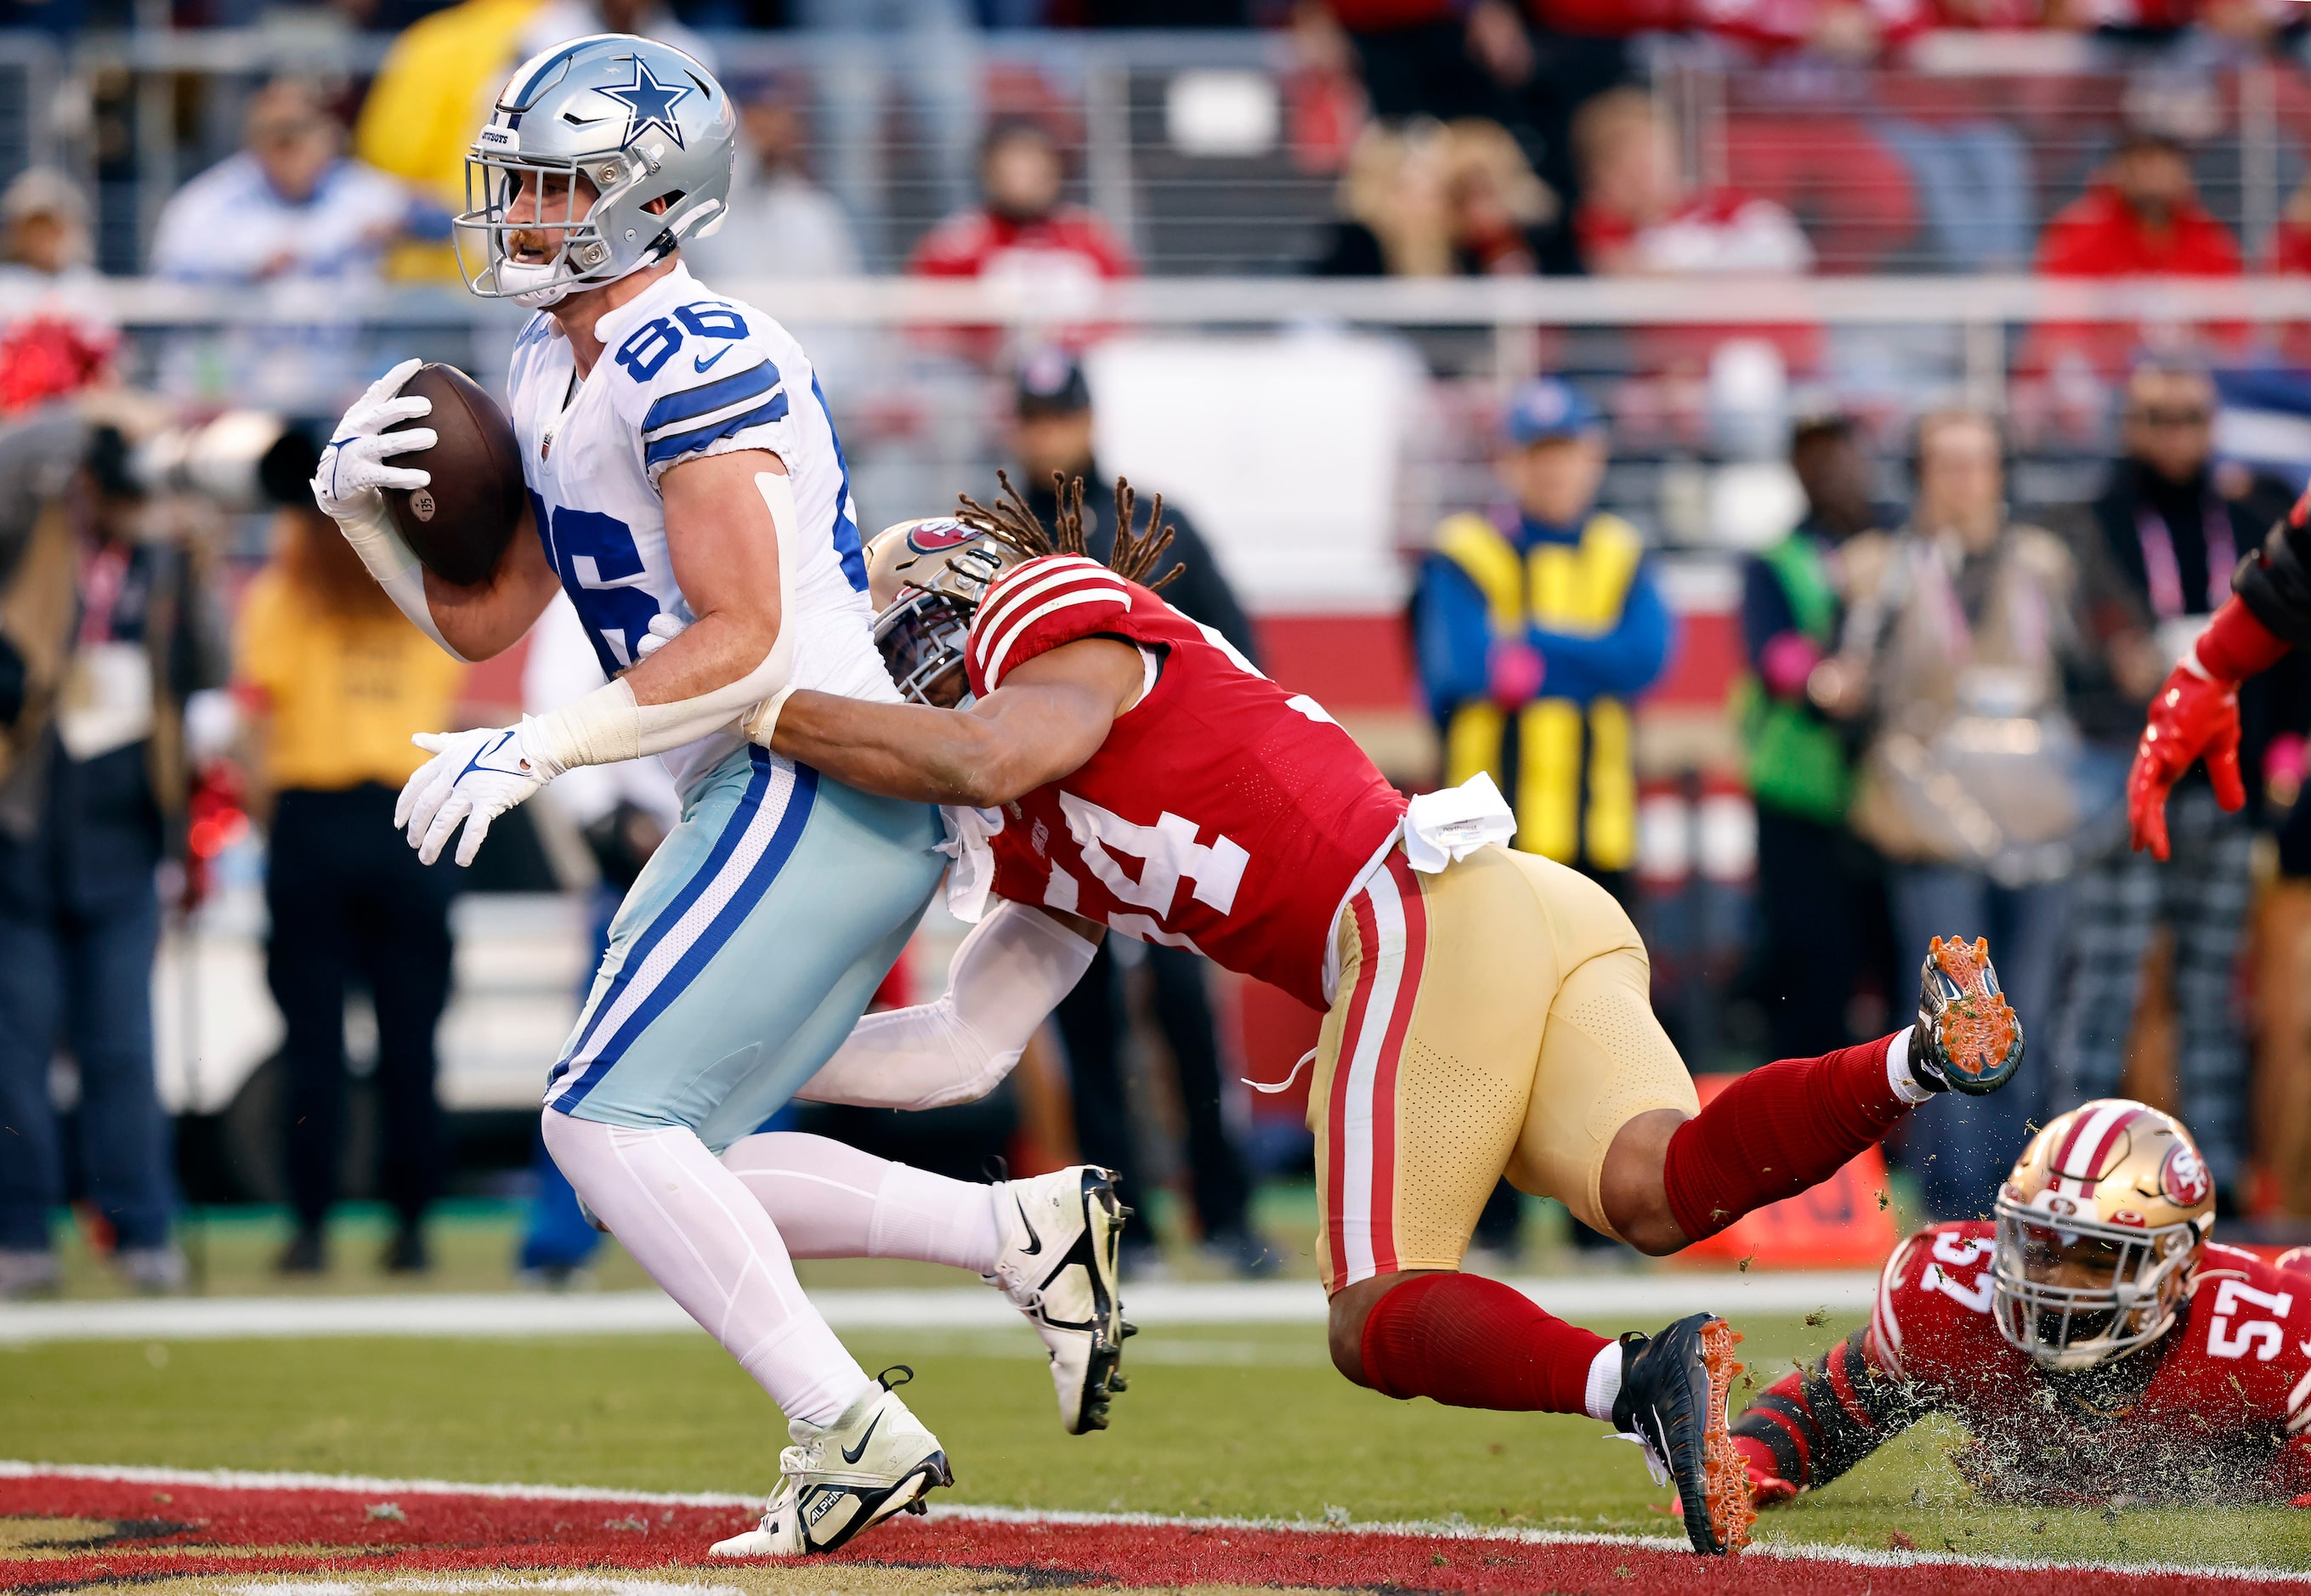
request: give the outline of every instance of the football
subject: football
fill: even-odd
[[[388,430],[431,427],[437,436],[432,448],[391,457],[393,465],[426,470],[431,475],[430,486],[414,490],[386,489],[388,504],[399,533],[427,568],[446,581],[461,586],[479,585],[490,577],[519,523],[526,493],[518,443],[509,418],[484,389],[454,366],[431,362],[418,369],[400,391],[432,400],[432,414]]]

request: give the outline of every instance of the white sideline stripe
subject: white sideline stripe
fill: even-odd
[[[0,1459],[0,1479],[48,1477],[139,1484],[252,1489],[326,1489],[385,1496],[444,1495],[501,1498],[712,1507],[753,1507],[759,1498],[719,1494],[667,1494],[628,1490],[283,1472],[183,1470],[154,1467],[68,1465]],[[1018,1524],[1264,1530],[1325,1535],[1404,1535],[1443,1539],[1498,1541],[1540,1546],[1612,1546],[1661,1551],[1683,1549],[1673,1537],[1502,1528],[1430,1521],[1372,1521],[1340,1526],[1311,1520],[1024,1509],[945,1503],[929,1507],[929,1519]],[[2028,1572],[2065,1571],[2191,1576],[2208,1580],[2311,1584],[2311,1572],[2151,1562],[2127,1564],[2030,1559],[1923,1551],[1908,1552],[1806,1543],[1754,1542],[1744,1556],[1874,1567],[1945,1565]]]
[[[0,1305],[0,1346],[77,1340],[179,1340],[327,1337],[525,1337],[650,1334],[693,1331],[697,1327],[671,1299],[654,1289],[556,1295],[516,1293],[289,1298],[167,1298]],[[1877,1276],[1869,1270],[1743,1274],[1665,1274],[1614,1278],[1523,1278],[1510,1283],[1560,1317],[1666,1319],[1703,1309],[1728,1316],[1812,1312],[1866,1313],[1873,1301]],[[1326,1300],[1313,1281],[1241,1283],[1156,1283],[1126,1287],[1129,1315],[1141,1327],[1322,1323]],[[1016,1327],[1019,1315],[1001,1295],[977,1286],[956,1289],[825,1290],[808,1295],[837,1330],[972,1330]]]

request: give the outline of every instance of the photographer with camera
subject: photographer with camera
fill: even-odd
[[[122,431],[81,401],[47,405],[0,430],[0,1122],[10,1137],[0,1167],[0,1299],[52,1289],[59,1279],[49,1221],[65,1196],[65,1159],[48,1077],[60,1041],[78,1064],[77,1158],[117,1271],[140,1290],[175,1290],[185,1279],[185,1260],[170,1238],[173,1199],[165,1122],[155,1086],[151,982],[161,922],[155,870],[178,844],[187,786],[183,730],[186,700],[223,680],[222,623],[196,549],[162,531]]]

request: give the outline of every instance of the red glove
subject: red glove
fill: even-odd
[[[2287,650],[2236,597],[2225,603],[2202,637],[2154,695],[2128,782],[2129,817],[2133,847],[2149,850],[2162,862],[2170,856],[2164,806],[2173,785],[2203,755],[2219,804],[2229,811],[2243,807],[2246,794],[2237,760],[2240,733],[2237,698],[2238,682],[2274,663]]]
[[[1799,1492],[1799,1486],[1777,1476],[1777,1463],[1770,1448],[1763,1442],[1747,1435],[1736,1435],[1730,1439],[1744,1458],[1754,1505],[1761,1509],[1779,1505],[1793,1498]]]
[[[1505,639],[1492,644],[1487,657],[1488,694],[1496,705],[1505,711],[1515,711],[1537,697],[1546,675],[1545,660],[1539,651],[1522,639]]]
[[[2129,817],[2133,848],[2150,850],[2160,862],[2170,857],[2165,807],[2172,786],[2203,755],[2218,801],[2224,809],[2235,811],[2244,807],[2245,792],[2237,760],[2241,733],[2235,683],[2204,676],[2193,658],[2176,666],[2153,699],[2128,780]]]

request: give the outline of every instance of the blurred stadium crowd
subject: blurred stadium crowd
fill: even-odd
[[[2228,1217],[2311,1216],[2311,807],[2300,807],[2311,686],[2282,668],[2248,688],[2248,809],[2224,813],[2202,777],[2176,795],[2172,864],[2126,853],[2118,791],[2144,702],[2311,467],[2311,302],[2173,299],[2178,281],[2311,277],[2311,13],[2278,0],[348,0],[335,5],[53,0],[1,6],[0,392],[0,1296],[51,1289],[63,1204],[133,1286],[187,1283],[171,1223],[186,1202],[285,1204],[284,1272],[328,1268],[326,1216],[349,1194],[390,1208],[389,1268],[426,1269],[425,1214],[446,1190],[529,1197],[521,1269],[549,1284],[583,1269],[595,1240],[524,1129],[608,914],[674,811],[654,770],[580,771],[503,823],[471,874],[419,867],[388,824],[416,732],[558,703],[592,685],[593,655],[559,609],[515,658],[450,666],[379,597],[303,490],[329,417],[379,369],[418,353],[498,381],[517,323],[457,293],[464,151],[505,72],[540,48],[595,31],[647,33],[716,65],[745,109],[730,222],[687,253],[698,275],[788,318],[824,370],[869,526],[942,509],[1007,462],[1029,482],[1121,467],[1171,497],[1191,576],[1174,600],[1339,716],[1408,788],[1494,772],[1519,813],[1518,844],[1590,870],[1631,905],[1655,953],[1655,1004],[1697,1072],[1826,1051],[1882,1031],[1932,933],[1990,935],[2033,1044],[2026,1086],[1923,1123],[1898,1156],[1914,1203],[1936,1217],[1981,1212],[2029,1122],[2117,1089],[2178,1110],[2206,1152]],[[1173,949],[1106,951],[1011,1086],[987,1104],[915,1117],[819,1109],[833,1133],[951,1173],[1094,1158],[1169,1203],[1162,1229],[1224,1270],[1273,1271],[1252,1192],[1305,1166],[1300,1103],[1237,1084],[1283,1078],[1316,1018]],[[1438,280],[1592,277],[1590,300],[1435,298]],[[929,928],[889,984],[892,1001],[935,990],[954,928]],[[2138,278],[2155,290],[2111,304],[2035,296],[2049,281]],[[1478,1240],[1513,1254],[1531,1217],[1504,1186]],[[1192,303],[1122,297],[1192,277],[1215,292]],[[979,296],[940,302],[882,291],[940,280]],[[1853,283],[1835,315],[1791,278]]]

